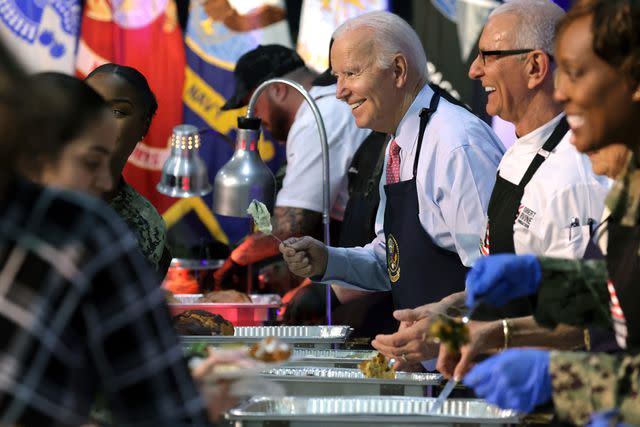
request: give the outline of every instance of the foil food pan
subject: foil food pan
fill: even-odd
[[[435,398],[391,396],[292,397],[255,397],[238,407],[229,411],[226,416],[229,420],[236,421],[236,426],[261,425],[271,421],[289,422],[290,426],[319,425],[330,425],[334,426],[371,424],[386,425],[436,424],[440,425],[471,424],[489,425],[502,424],[518,424],[521,418],[517,411],[503,410],[478,399],[448,399],[437,414],[430,413],[430,409],[435,402]]]
[[[276,311],[281,305],[281,301],[279,296],[267,295],[251,295],[252,302],[230,302],[226,303],[220,302],[211,303],[198,301],[202,294],[177,294],[173,296],[180,302],[168,304],[171,315],[176,316],[187,310],[201,310],[220,315],[225,319],[229,321],[235,326],[261,326],[266,322],[275,320],[278,316]]]
[[[360,362],[373,358],[378,352],[374,350],[353,350],[313,348],[309,349],[305,348],[294,348],[291,361],[286,364],[289,366],[305,366],[351,368],[356,368]]]
[[[183,342],[188,343],[206,343],[214,345],[238,343],[247,343],[259,341],[266,337],[271,336],[277,337],[282,341],[296,345],[300,344],[315,345],[327,345],[344,343],[352,330],[349,326],[253,326],[245,327],[239,326],[235,327],[234,336],[182,336]]]
[[[310,362],[321,361],[362,361],[372,359],[378,352],[375,350],[353,350],[331,349],[296,349],[292,355],[299,359]]]
[[[202,259],[200,260],[196,259],[174,258],[170,262],[170,267],[175,268],[182,268],[192,270],[214,270],[220,268],[224,265],[225,259]]]
[[[262,371],[262,375],[278,381],[330,382],[335,383],[346,382],[352,384],[361,383],[365,383],[405,385],[417,385],[421,386],[434,385],[439,385],[444,381],[442,375],[433,373],[396,372],[396,379],[387,379],[371,378],[365,377],[359,369],[318,367],[279,367]]]
[[[191,304],[205,305],[218,304],[239,306],[252,305],[250,304],[267,305],[277,307],[279,307],[282,303],[281,297],[277,294],[250,294],[251,303],[204,303],[199,300],[204,294],[174,294],[174,299],[175,297],[179,304]]]

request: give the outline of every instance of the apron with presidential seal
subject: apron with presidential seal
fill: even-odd
[[[436,245],[421,224],[418,213],[419,209],[416,181],[416,176],[423,137],[428,121],[437,108],[441,96],[436,92],[432,97],[429,108],[420,110],[420,125],[412,179],[384,186],[386,197],[384,228],[386,243],[387,267],[392,292],[395,309],[412,308],[429,303],[436,302],[449,295],[463,290],[467,269],[463,266],[457,253],[451,252]]]
[[[492,192],[488,208],[488,218],[485,236],[481,245],[481,252],[485,255],[503,253],[515,254],[514,237],[514,222],[519,221],[527,221],[528,215],[521,215],[524,208],[521,203],[526,186],[542,164],[560,142],[569,129],[566,118],[562,117],[552,133],[529,165],[519,184],[514,184],[503,178],[497,172],[495,185]],[[531,315],[530,301],[526,298],[520,298],[511,301],[504,306],[499,308],[485,306],[481,306],[476,309],[473,318],[481,320],[490,320],[509,317],[517,317]]]

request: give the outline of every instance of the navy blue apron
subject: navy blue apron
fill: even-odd
[[[619,352],[622,350],[617,344],[613,329],[599,326],[588,326],[590,342],[590,352],[606,352],[610,353]],[[590,230],[590,238],[584,253],[583,259],[588,260],[606,260],[605,256],[595,242],[594,231],[597,231],[601,227],[606,228],[606,224],[608,224],[608,217],[594,230]]]
[[[550,153],[555,149],[569,129],[568,124],[564,116],[556,126],[554,130],[530,164],[520,182],[516,185],[501,177],[498,171],[496,178],[496,182],[492,192],[488,208],[488,223],[483,246],[488,246],[491,254],[508,253],[515,254],[514,237],[514,224],[520,213],[522,199],[526,186]],[[532,314],[529,298],[519,298],[511,301],[504,306],[499,308],[484,306],[480,306],[475,310],[473,318],[480,320],[491,320],[503,318],[526,316]]]
[[[607,225],[608,237],[607,253],[606,257],[609,276],[615,290],[620,307],[623,311],[627,330],[626,351],[636,355],[640,349],[640,309],[638,305],[640,298],[640,259],[638,255],[640,247],[640,226],[625,226],[609,221]]]
[[[419,209],[416,181],[416,176],[424,133],[431,115],[436,111],[440,97],[436,92],[432,97],[429,108],[420,110],[420,124],[416,154],[413,166],[413,176],[411,180],[385,185],[384,189],[386,196],[384,227],[386,241],[387,265],[388,274],[390,279],[394,305],[395,309],[412,308],[429,303],[436,302],[449,295],[464,290],[465,277],[467,270],[462,263],[457,253],[442,248],[436,245],[421,224],[418,213]]]
[[[380,200],[379,184],[384,162],[386,144],[388,140],[388,135],[373,131],[363,142],[355,154],[348,171],[348,178],[349,198],[344,214],[339,243],[338,247],[350,247],[363,246],[375,239],[375,219]],[[393,306],[392,295],[388,292],[371,292],[345,303],[336,302],[332,304],[332,318],[334,324],[351,326],[353,330],[350,337],[355,338],[365,337],[371,339],[379,334],[389,334],[397,331],[397,323],[393,316]]]

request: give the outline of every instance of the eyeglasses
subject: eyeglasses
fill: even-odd
[[[486,56],[494,56],[501,57],[529,53],[535,50],[533,49],[515,49],[513,50],[479,50],[478,56],[480,57],[484,65],[486,65]]]

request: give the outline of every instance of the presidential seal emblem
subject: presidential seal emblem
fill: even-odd
[[[399,247],[397,241],[393,235],[389,234],[387,238],[387,268],[389,277],[392,283],[394,283],[398,281],[400,277],[400,263]]]

